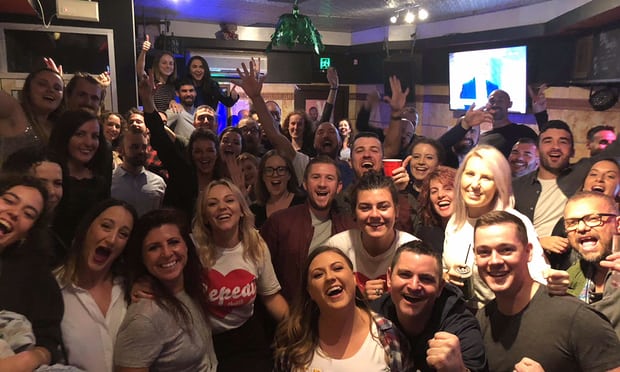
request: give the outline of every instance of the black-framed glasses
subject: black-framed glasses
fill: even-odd
[[[289,173],[289,169],[287,167],[283,166],[279,166],[277,167],[265,167],[263,170],[263,174],[267,176],[272,176],[275,174],[282,176],[286,175]]]
[[[580,221],[583,221],[585,225],[591,228],[600,226],[609,221],[609,219],[604,219],[604,217],[616,217],[616,214],[608,213],[597,213],[595,214],[589,214],[584,216],[580,218],[568,218],[564,220],[564,224],[566,232],[577,230]]]

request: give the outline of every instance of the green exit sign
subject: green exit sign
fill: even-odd
[[[320,68],[321,70],[325,70],[329,68],[331,65],[331,58],[327,58],[329,57],[325,58],[320,58]]]

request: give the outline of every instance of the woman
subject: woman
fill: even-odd
[[[255,314],[255,302],[259,297],[275,321],[281,321],[288,312],[288,305],[280,293],[280,286],[274,272],[268,248],[254,227],[254,217],[241,191],[229,180],[223,179],[212,182],[201,192],[197,202],[197,211],[193,223],[193,232],[201,262],[204,268],[203,281],[208,294],[207,298],[210,324],[213,330],[215,347],[219,366],[217,371],[271,371],[272,367],[270,345],[271,341],[265,334],[265,321]]]
[[[223,104],[227,107],[231,107],[236,103],[239,97],[233,88],[228,96],[223,94],[218,82],[212,79],[208,63],[202,56],[192,56],[189,61],[187,67],[188,74],[187,78],[191,78],[196,90],[195,106],[205,105],[206,104],[216,110],[219,102]]]
[[[111,146],[113,158],[113,167],[119,166],[122,162],[118,150],[120,134],[127,130],[127,123],[123,116],[118,113],[112,112],[108,112],[100,115],[100,121],[104,128],[104,136],[106,140]]]
[[[117,333],[126,313],[127,305],[123,288],[123,264],[126,246],[138,216],[134,208],[125,202],[113,199],[107,199],[94,206],[82,220],[78,228],[66,263],[56,271],[64,302],[65,310],[61,326],[69,364],[88,371],[113,372],[113,351]]]
[[[4,172],[23,175],[27,174],[36,178],[44,185],[47,191],[48,195],[46,207],[48,216],[53,216],[56,208],[63,196],[63,175],[66,171],[61,164],[42,147],[37,146],[35,147],[27,147],[17,151],[8,157],[2,168]],[[42,244],[37,247],[49,260],[51,268],[56,268],[64,262],[67,252],[67,248],[59,237],[49,227],[45,229],[49,236]]]
[[[10,154],[24,147],[35,145],[46,145],[53,127],[62,109],[62,103],[64,87],[64,83],[61,76],[52,70],[45,68],[29,74],[24,83],[19,101],[4,91],[0,91],[0,164]]]
[[[255,217],[256,228],[259,229],[269,216],[277,211],[296,205],[301,204],[305,201],[305,197],[298,187],[297,180],[293,172],[293,164],[276,150],[269,150],[261,159],[258,171],[260,176],[256,186],[256,197],[257,201],[251,205],[251,209]]]
[[[246,192],[250,203],[254,202],[256,199],[256,185],[258,182],[258,173],[259,161],[257,157],[249,153],[245,152],[237,156],[237,161],[241,168],[243,174]]]
[[[342,148],[339,155],[340,159],[349,163],[351,156],[351,149],[350,147],[352,143],[353,138],[355,137],[349,119],[342,119],[338,124],[338,128],[340,135],[342,139]]]
[[[590,169],[584,180],[582,191],[590,191],[602,193],[616,199],[620,192],[620,166],[616,160],[612,158],[607,158],[595,162]]]
[[[467,266],[472,270],[473,288],[474,292],[469,299],[468,307],[480,308],[494,298],[493,293],[481,279],[474,261],[473,245],[474,227],[477,218],[493,210],[504,210],[520,218],[524,223],[527,229],[529,242],[533,245],[532,256],[529,266],[530,276],[540,283],[547,284],[543,272],[550,267],[545,261],[543,251],[531,221],[526,217],[514,209],[514,197],[512,191],[511,174],[509,165],[505,157],[496,148],[486,145],[481,145],[474,148],[467,154],[457,172],[455,184],[456,188],[453,201],[454,205],[454,213],[446,225],[443,257],[444,271],[448,273],[449,281],[463,288],[463,280],[454,276],[454,271],[457,266]]]
[[[278,328],[275,344],[276,371],[405,371],[406,362],[402,360],[397,334],[390,321],[370,311],[356,285],[352,261],[339,249],[323,245],[310,253],[303,275],[303,291],[292,309],[291,315]]]
[[[30,176],[5,176],[0,179],[0,309],[24,315],[31,322],[36,342],[35,347],[17,353],[17,355],[0,360],[0,370],[4,371],[33,370],[42,365],[57,363],[62,359],[62,340],[60,327],[63,311],[62,297],[55,281],[47,265],[33,249],[40,243],[38,232],[46,226],[45,218],[47,198],[47,193],[41,182]]]
[[[64,195],[57,208],[53,225],[53,229],[60,237],[66,246],[70,246],[76,226],[92,205],[109,197],[110,193],[112,166],[111,153],[104,139],[103,128],[94,114],[85,110],[66,111],[60,118],[51,133],[49,147],[51,152],[67,170],[63,180]]]
[[[424,137],[418,137],[413,143],[411,150],[411,154],[412,158],[409,164],[411,174],[413,179],[411,192],[415,198],[418,198],[423,183],[427,176],[441,164],[443,164],[445,157],[445,151],[439,142],[433,139]]]
[[[440,255],[443,251],[444,235],[445,228],[450,218],[454,212],[454,186],[456,170],[452,168],[443,166],[438,166],[434,171],[430,172],[423,182],[418,199],[421,220],[421,224],[415,232],[415,235],[432,246]]]
[[[131,287],[137,278],[147,278],[151,285],[151,290],[154,295],[154,299],[143,299],[131,304],[120,328],[114,350],[114,362],[117,372],[129,371],[133,372],[155,370],[184,371],[216,371],[217,361],[214,353],[210,327],[207,323],[205,311],[207,294],[201,283],[202,268],[190,235],[190,228],[183,214],[175,210],[163,209],[149,212],[140,218],[136,224],[135,235],[128,250],[128,266],[130,275],[125,287],[128,301]]]
[[[398,214],[398,192],[392,179],[370,170],[360,178],[353,188],[351,207],[355,214],[357,228],[344,231],[333,236],[324,243],[324,245],[339,248],[348,256],[353,263],[353,267],[359,287],[370,301],[379,298],[387,288],[386,283],[386,274],[395,251],[400,245],[418,239],[414,236],[396,229],[395,224]]]
[[[312,125],[312,121],[306,113],[300,110],[289,113],[282,124],[283,133],[292,143],[295,150],[303,153],[313,158],[316,154],[314,147],[314,135]]]
[[[173,53],[166,51],[159,51],[153,60],[150,70],[154,76],[156,89],[154,96],[154,100],[157,111],[166,111],[172,105],[176,104],[175,98],[176,98],[175,88],[176,74],[176,66]],[[136,68],[138,79],[141,79],[148,74],[145,69],[146,59],[146,55],[151,47],[148,35],[143,45],[137,61]]]
[[[242,133],[240,129],[236,127],[227,127],[220,135],[220,147],[222,158],[226,161],[229,159],[235,159],[241,154],[243,145],[243,140]]]

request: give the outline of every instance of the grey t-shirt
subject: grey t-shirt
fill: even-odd
[[[155,301],[144,299],[130,305],[125,318],[119,329],[114,349],[114,362],[115,366],[134,368],[143,368],[147,367],[152,371],[188,372],[201,371],[215,372],[217,367],[217,361],[214,351],[210,328],[207,324],[197,304],[183,291],[175,295],[189,310],[192,320],[192,327],[188,330],[182,328],[170,313],[158,306]]]

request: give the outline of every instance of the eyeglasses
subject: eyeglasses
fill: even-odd
[[[283,176],[288,174],[289,170],[287,167],[283,166],[278,166],[280,167],[265,167],[263,171],[263,174],[267,176],[272,176],[275,174],[274,173],[280,176]]]
[[[591,228],[600,226],[609,221],[609,219],[603,219],[603,217],[616,217],[616,214],[608,213],[600,213],[596,214],[592,214],[586,215],[580,218],[571,218],[565,219],[564,223],[565,229],[568,232],[573,231],[578,229],[579,223],[581,221],[583,221],[585,225]]]

